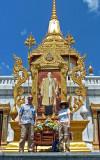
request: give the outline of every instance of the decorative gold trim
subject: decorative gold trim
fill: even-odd
[[[13,70],[14,71],[14,75],[16,79],[16,80],[13,92],[14,98],[14,99],[15,107],[16,105],[19,106],[25,102],[25,98],[23,97],[22,96],[24,92],[24,88],[22,86],[23,82],[24,84],[28,78],[29,75],[28,74],[27,70],[23,67],[22,63],[22,59],[18,57],[15,56],[17,55],[14,55],[15,63]],[[21,72],[21,76],[20,74]]]
[[[86,97],[86,91],[85,84],[83,84],[83,80],[85,79],[86,73],[85,67],[84,64],[84,57],[79,56],[78,61],[77,59],[77,64],[71,71],[71,77],[74,83],[75,82],[78,86],[78,87],[75,91],[75,92],[77,96],[77,97],[74,98],[74,106],[72,108],[72,112],[76,112],[84,103],[84,101]]]

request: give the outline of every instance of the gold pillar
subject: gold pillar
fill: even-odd
[[[38,71],[34,66],[31,68],[32,76],[32,89],[31,93],[32,91],[33,100],[33,104],[37,107],[38,106],[37,97],[37,92],[38,78]]]
[[[93,116],[93,121],[94,125],[93,130],[93,144],[94,150],[99,150],[100,149],[99,146],[99,136],[98,132],[99,134],[98,128],[99,130],[98,125],[97,112],[100,111],[100,104],[95,104],[91,103],[91,108]]]
[[[66,70],[62,68],[61,71],[61,99],[62,101],[66,101],[67,99],[66,94],[67,96],[67,92],[66,81],[66,75],[67,71],[64,71]]]
[[[7,138],[8,124],[8,118],[10,110],[10,104],[0,104],[0,111],[3,111],[3,121],[2,132],[2,136],[1,143],[2,145],[6,145],[7,143]]]

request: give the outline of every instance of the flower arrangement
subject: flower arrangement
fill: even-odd
[[[58,122],[56,121],[54,121],[50,119],[46,119],[44,123],[45,127],[47,127],[56,131],[58,130]]]
[[[42,131],[43,129],[43,123],[39,123],[35,125],[35,131],[39,131],[37,130]]]
[[[49,118],[47,119],[42,123],[43,122],[37,122],[36,126],[35,127],[36,132],[37,131],[41,131],[47,129],[51,130],[58,131],[58,122],[56,121],[54,121]]]

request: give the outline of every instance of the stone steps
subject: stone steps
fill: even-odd
[[[100,160],[100,152],[98,153],[76,153],[78,154],[72,153],[65,153],[57,152],[53,153],[52,151],[52,153],[46,152],[42,153],[36,152],[38,153],[22,153],[24,154],[20,153],[0,153],[0,160],[32,160],[30,159],[35,160]]]

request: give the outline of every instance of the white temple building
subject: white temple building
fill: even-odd
[[[89,69],[89,73],[85,78],[84,82],[87,92],[86,99],[83,106],[78,111],[74,113],[73,118],[73,120],[80,120],[84,119],[89,120],[89,122],[84,132],[83,133],[83,140],[88,144],[93,144],[94,148],[95,150],[99,150],[100,144],[100,76],[94,76],[93,71],[93,70],[90,65]],[[61,47],[58,46],[62,46],[62,48],[65,52],[64,54],[61,50],[61,54],[59,51],[59,54],[61,59],[64,60],[63,56],[67,55],[67,59],[69,55],[69,50],[67,50],[65,51],[66,47],[65,39],[62,36],[60,32],[59,22],[57,19],[56,14],[55,1],[53,1],[53,10],[51,19],[49,23],[48,35],[47,36],[43,42],[41,47],[37,49],[37,53],[35,50],[28,58],[32,61],[30,64],[34,63],[35,60],[39,58],[39,56],[43,56],[41,49],[42,47],[42,50],[44,46],[44,50],[51,46],[51,50],[52,49],[53,43],[56,44],[56,42],[57,40],[58,48],[60,50]],[[4,105],[9,104],[10,108],[11,111],[13,109],[14,103],[13,90],[15,85],[15,81],[14,76],[0,76],[0,105],[2,106],[6,106]],[[66,78],[66,74],[65,76],[65,91],[67,86],[68,91],[69,89],[68,94],[72,94],[72,98],[76,96],[74,91],[77,86],[73,81]],[[31,77],[23,84],[24,90],[25,91],[23,96],[27,97],[29,92],[31,90],[33,83]],[[11,128],[9,121],[10,121],[10,117],[9,117],[7,134],[7,141],[9,142],[13,141],[14,135],[14,133]],[[53,55],[51,54],[52,52],[48,50],[45,60],[50,61],[53,59],[56,59],[55,54]],[[77,52],[75,52],[72,48],[72,52],[71,54],[75,56],[73,57],[77,57]],[[34,67],[30,70],[33,71],[34,71]],[[65,93],[65,97],[66,99],[66,95]],[[35,58],[33,57],[38,56]],[[57,45],[53,46],[55,47]],[[34,73],[35,72],[31,73],[34,74]],[[47,42],[50,41],[49,43]],[[34,58],[34,62],[33,60]]]
[[[84,112],[88,112],[87,119],[91,122],[89,122],[88,126],[84,132],[83,137],[84,141],[91,143],[93,142],[93,120],[91,107],[91,103],[96,104],[100,104],[100,76],[88,75],[87,77],[86,75],[85,85],[87,90],[87,94],[86,101],[83,107],[78,111],[78,115],[76,112],[74,115],[75,119],[82,119],[82,116],[80,115],[81,109]],[[0,76],[0,104],[5,104],[10,103],[11,108],[13,107],[14,103],[13,94],[13,90],[15,82],[14,77],[12,76]],[[24,85],[25,90],[25,94],[27,97],[28,87],[32,88],[31,87],[32,85],[32,81],[30,78],[29,82],[26,82]],[[13,133],[10,127],[11,126],[7,127],[10,129],[9,132],[8,137],[8,141],[13,141]],[[73,90],[76,85],[72,82],[67,82],[67,86],[68,88],[70,84],[71,90],[72,92]]]

